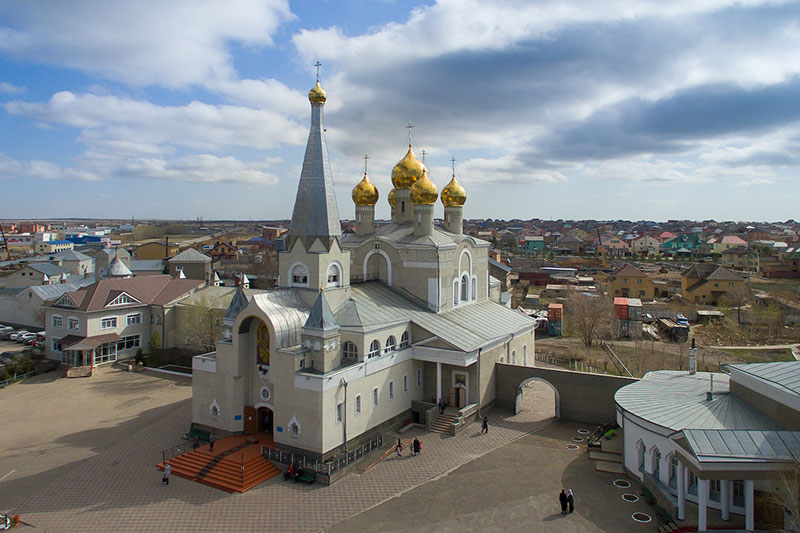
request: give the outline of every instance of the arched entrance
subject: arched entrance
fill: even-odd
[[[560,417],[560,400],[558,390],[549,382],[541,378],[533,377],[525,380],[518,386],[515,407],[515,415],[523,411],[530,411],[539,414],[543,418]]]
[[[258,433],[266,433],[273,434],[273,410],[270,408],[265,406],[261,406],[257,408],[258,422]]]

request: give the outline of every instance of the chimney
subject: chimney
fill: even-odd
[[[692,337],[692,343],[691,347],[689,351],[689,374],[692,375],[696,374],[697,370],[696,347],[696,339]]]

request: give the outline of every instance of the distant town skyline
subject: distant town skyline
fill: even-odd
[[[2,218],[91,218],[279,220],[291,215],[310,118],[307,91],[314,85],[316,60],[327,96],[325,123],[341,219],[354,218],[350,192],[363,173],[363,154],[369,154],[369,175],[381,192],[376,216],[387,219],[391,167],[404,155],[410,129],[418,156],[424,150],[433,181],[441,188],[449,181],[451,156],[468,195],[465,219],[782,221],[795,218],[800,192],[800,30],[800,5],[796,2],[700,0],[659,3],[640,1],[487,2],[444,0],[437,2],[352,1],[323,3],[244,0],[232,3],[177,0],[168,2],[7,2],[0,18],[0,143],[0,185],[4,195]]]

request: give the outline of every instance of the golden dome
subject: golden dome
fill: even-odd
[[[388,195],[388,202],[393,209],[396,205],[396,198],[395,200],[396,189],[393,188]]]
[[[425,167],[421,178],[416,181],[411,188],[410,193],[410,197],[414,205],[434,205],[438,197],[438,189],[429,177],[427,168]]]
[[[374,206],[377,202],[379,198],[379,192],[376,186],[369,180],[366,171],[363,178],[354,188],[352,192],[352,198],[355,204],[359,206]]]
[[[416,181],[422,177],[425,166],[413,153],[410,143],[408,151],[404,158],[399,161],[394,167],[392,171],[392,182],[395,188],[400,189],[409,189]]]
[[[459,207],[463,206],[466,200],[466,191],[456,179],[454,175],[450,182],[446,185],[441,194],[441,202],[446,207]]]
[[[309,92],[309,99],[312,104],[322,104],[326,102],[326,93],[324,89],[320,85],[318,80],[315,85]]]

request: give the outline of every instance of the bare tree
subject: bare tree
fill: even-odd
[[[774,481],[774,491],[770,493],[770,502],[783,511],[784,515],[784,523],[781,531],[792,532],[796,532],[800,531],[800,464],[796,460],[789,469],[778,472]]]
[[[572,291],[568,294],[565,309],[565,319],[576,329],[584,344],[587,348],[591,348],[596,337],[608,337],[612,327],[613,308],[611,300],[603,296],[593,296],[576,291]]]
[[[180,331],[186,336],[188,343],[209,351],[214,349],[216,342],[221,336],[222,330],[222,324],[221,320],[225,310],[214,307],[210,298],[203,296],[192,303],[181,306],[180,320]]]

